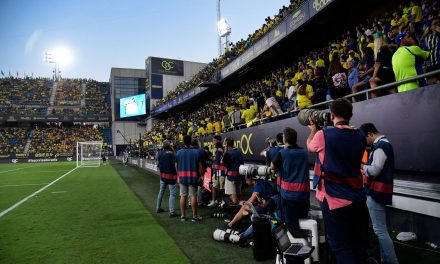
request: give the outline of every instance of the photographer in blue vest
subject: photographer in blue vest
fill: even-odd
[[[309,127],[311,131],[307,141],[308,150],[317,154],[318,158],[314,168],[315,172],[314,187],[316,191],[316,198],[322,202],[322,209],[325,226],[330,242],[331,248],[335,255],[338,264],[365,263],[367,259],[366,248],[368,240],[368,231],[369,219],[366,198],[363,188],[363,179],[360,171],[361,163],[366,144],[366,139],[359,130],[348,125],[353,114],[351,102],[344,98],[338,98],[330,103],[330,117],[334,127],[317,130],[317,126],[311,121]]]
[[[225,194],[229,195],[230,199],[233,204],[237,204],[241,196],[242,181],[245,177],[239,174],[239,167],[244,164],[243,157],[241,150],[234,147],[234,139],[227,137],[224,142],[226,152],[224,154],[222,159],[222,163],[226,169],[225,190]]]
[[[156,213],[164,212],[165,211],[161,208],[161,204],[166,187],[168,186],[170,194],[169,199],[169,216],[173,217],[176,215],[174,211],[174,207],[175,199],[176,188],[177,174],[175,165],[176,159],[173,148],[168,140],[163,141],[163,148],[157,152],[156,156],[158,163],[158,167],[160,174],[160,190],[157,198]]]
[[[297,131],[287,126],[283,131],[284,145],[284,149],[280,150],[272,162],[271,166],[273,170],[279,171],[281,182],[280,190],[281,196],[281,215],[289,230],[294,237],[302,236],[299,230],[299,218],[303,218],[307,217],[310,205],[309,197],[310,193],[309,173],[308,164],[308,155],[306,150],[297,145]]]
[[[272,161],[273,161],[280,150],[284,149],[283,134],[284,133],[278,133],[276,137],[276,146],[271,146],[266,152],[266,161],[268,166],[271,166]],[[280,174],[277,170],[275,173],[276,175],[276,179],[277,189],[279,192],[281,183],[280,177]]]
[[[181,221],[186,221],[186,204],[188,194],[191,198],[191,205],[193,216],[192,221],[195,222],[202,220],[202,217],[198,216],[197,205],[198,207],[196,195],[197,193],[197,188],[203,175],[203,170],[201,158],[199,150],[191,147],[191,136],[185,135],[183,138],[184,147],[177,152],[176,169],[178,172],[178,178],[180,185],[180,199]]]
[[[367,144],[371,146],[371,149],[367,163],[365,165],[361,165],[366,179],[364,183],[367,196],[367,205],[374,231],[379,241],[380,249],[381,263],[398,264],[398,260],[395,252],[393,243],[389,235],[386,223],[386,205],[391,205],[392,201],[394,172],[394,156],[393,147],[385,136],[380,134],[373,123],[365,123],[360,128],[366,138]]]

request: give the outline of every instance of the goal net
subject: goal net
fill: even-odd
[[[99,167],[101,163],[102,143],[101,141],[91,141],[89,142],[77,142],[77,148],[76,155],[77,167]]]

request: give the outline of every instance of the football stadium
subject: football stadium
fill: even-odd
[[[0,79],[0,263],[258,263],[387,264],[440,263],[440,170],[437,166],[440,155],[440,140],[436,139],[440,124],[440,4],[433,0],[360,1],[338,0],[286,0],[276,14],[268,13],[262,24],[236,42],[230,41],[231,25],[221,15],[221,0],[211,3],[216,10],[218,54],[205,62],[164,55],[138,56],[143,68],[125,68],[116,64],[107,69],[108,81],[99,81],[88,77],[69,78],[61,74],[70,54],[64,50],[44,52],[44,60],[54,69],[49,76],[20,75],[2,68]],[[190,49],[197,43],[178,43]]]

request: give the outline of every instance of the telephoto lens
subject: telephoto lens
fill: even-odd
[[[239,170],[239,174],[245,176],[246,178],[255,176],[256,174],[257,176],[257,167],[254,165],[240,165]]]
[[[308,126],[312,121],[319,128],[325,127],[331,124],[330,114],[327,112],[322,111],[313,109],[304,109],[299,112],[299,113],[297,117],[299,123],[304,126]]]
[[[239,233],[240,232],[229,229],[228,229],[225,231],[221,229],[217,228],[213,233],[213,239],[217,241],[224,242],[236,243],[240,242],[240,238]]]

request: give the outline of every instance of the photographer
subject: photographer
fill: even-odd
[[[227,228],[231,228],[245,216],[249,214],[251,211],[250,207],[246,203],[256,204],[259,207],[263,207],[266,201],[271,197],[272,193],[272,186],[268,181],[264,180],[256,180],[251,177],[246,178],[246,182],[249,186],[253,186],[253,192],[250,198],[246,201],[240,201],[241,208],[231,221],[227,224]]]
[[[288,127],[283,130],[283,135],[285,148],[279,151],[272,163],[272,169],[275,170],[280,171],[281,177],[281,186],[280,190],[281,196],[282,218],[285,222],[290,232],[294,236],[299,233],[299,218],[303,218],[307,216],[310,205],[309,197],[310,187],[309,181],[308,158],[307,151],[297,145],[297,132],[293,129]]]
[[[203,219],[197,214],[197,201],[196,197],[197,187],[203,174],[203,170],[200,152],[197,149],[191,148],[191,136],[187,135],[183,136],[184,147],[177,152],[176,169],[178,172],[178,178],[180,185],[180,192],[181,200],[180,198],[181,221],[186,221],[186,205],[188,193],[191,197],[191,205],[193,216],[192,220],[194,223]]]
[[[224,190],[224,186],[226,171],[225,166],[221,165],[221,161],[224,151],[223,147],[220,141],[221,141],[221,137],[219,136],[216,137],[220,137],[219,142],[217,138],[217,140],[215,144],[215,154],[213,164],[212,195],[212,199],[210,203],[209,202],[208,207],[211,207],[216,205],[217,193],[217,189]]]
[[[352,104],[346,99],[340,98],[333,101],[330,105],[330,118],[334,125],[334,128],[327,128],[317,131],[316,125],[311,121],[309,127],[311,132],[307,140],[308,151],[319,154],[315,167],[314,187],[317,186],[316,197],[322,204],[323,217],[327,233],[331,242],[331,249],[335,254],[338,263],[365,263],[367,256],[365,248],[368,237],[368,211],[366,207],[366,199],[363,189],[363,183],[360,171],[361,161],[366,145],[366,140],[358,129],[349,126],[349,121],[352,116]]]
[[[243,156],[240,150],[234,147],[234,140],[229,137],[225,139],[224,144],[226,152],[223,156],[222,163],[226,168],[225,193],[226,195],[230,195],[230,199],[233,204],[237,204],[241,195],[241,191],[243,176],[239,175],[239,167],[244,164],[243,160]]]
[[[382,263],[399,264],[397,259],[393,244],[388,232],[386,222],[386,213],[385,206],[392,204],[393,185],[394,173],[394,156],[393,147],[385,136],[380,134],[372,122],[361,125],[360,129],[366,138],[368,145],[372,146],[372,148],[367,163],[362,166],[363,171],[368,180],[364,183],[367,196],[367,205],[374,231],[377,236],[379,241]]]
[[[161,208],[161,204],[165,190],[168,185],[170,193],[169,202],[169,217],[175,217],[174,207],[176,188],[177,173],[175,166],[176,159],[173,148],[171,146],[169,141],[165,140],[163,143],[163,149],[157,152],[158,167],[160,174],[160,190],[158,194],[156,208],[156,213],[164,212],[165,211]]]
[[[272,161],[274,160],[279,151],[283,149],[284,147],[283,137],[283,133],[278,133],[276,137],[276,146],[272,146],[265,152],[266,162],[267,166],[271,166]],[[276,178],[277,190],[279,191],[281,183],[280,176],[280,172],[278,171],[276,171]]]

